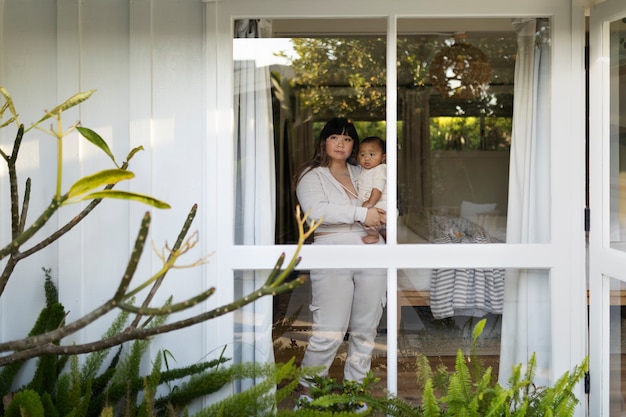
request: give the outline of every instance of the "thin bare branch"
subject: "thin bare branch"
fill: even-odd
[[[305,277],[301,276],[292,281],[275,288],[264,287],[234,302],[201,314],[165,325],[148,328],[137,328],[131,327],[122,332],[111,337],[90,343],[74,345],[55,345],[49,342],[26,350],[22,350],[6,356],[0,357],[0,366],[4,366],[17,361],[28,359],[42,355],[70,355],[88,353],[105,349],[119,345],[128,341],[146,339],[153,336],[189,327],[231,312],[266,295],[275,295],[292,290],[306,281]],[[0,344],[0,352],[3,348]]]

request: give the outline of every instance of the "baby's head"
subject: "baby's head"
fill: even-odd
[[[371,169],[385,162],[386,152],[386,146],[385,141],[378,137],[370,136],[362,140],[359,145],[358,155],[358,161],[361,166],[366,169]]]

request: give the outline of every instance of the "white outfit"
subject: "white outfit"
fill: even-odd
[[[350,333],[347,357],[344,369],[344,379],[354,381],[362,381],[370,369],[373,348],[378,326],[386,300],[386,271],[379,269],[325,269],[311,271],[312,299],[310,307],[313,317],[313,329],[301,366],[324,366],[320,376],[327,375],[346,332]],[[310,219],[323,219],[323,223],[316,230],[314,244],[364,244],[361,238],[367,234],[360,222],[364,221],[367,213],[367,208],[361,207],[362,200],[354,198],[350,198],[339,182],[335,180],[327,167],[317,167],[306,173],[299,182],[296,191],[303,212],[310,210]],[[353,185],[358,189],[356,179],[362,168],[356,166],[348,165]],[[300,381],[304,386],[309,384],[305,381]],[[385,244],[382,240],[377,244]]]
[[[386,164],[379,164],[379,165],[370,169],[362,169],[358,179],[358,189],[357,189],[359,197],[362,201],[366,201],[370,198],[372,189],[375,188],[381,191],[382,195],[379,201],[375,205],[375,207],[387,210],[386,176]]]

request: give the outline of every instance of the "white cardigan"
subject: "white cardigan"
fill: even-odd
[[[296,194],[303,213],[310,210],[309,219],[316,220],[323,219],[316,232],[343,232],[352,230],[355,226],[363,231],[361,223],[365,221],[367,213],[367,208],[361,206],[362,202],[360,199],[354,200],[350,198],[342,186],[332,175],[328,167],[317,167],[305,173],[297,185]],[[348,164],[351,180],[356,191],[358,188],[357,179],[362,167]]]

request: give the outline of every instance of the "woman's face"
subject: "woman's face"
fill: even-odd
[[[350,136],[341,134],[335,134],[328,137],[325,142],[325,150],[330,159],[334,161],[346,161],[350,157],[354,145],[354,141]]]

